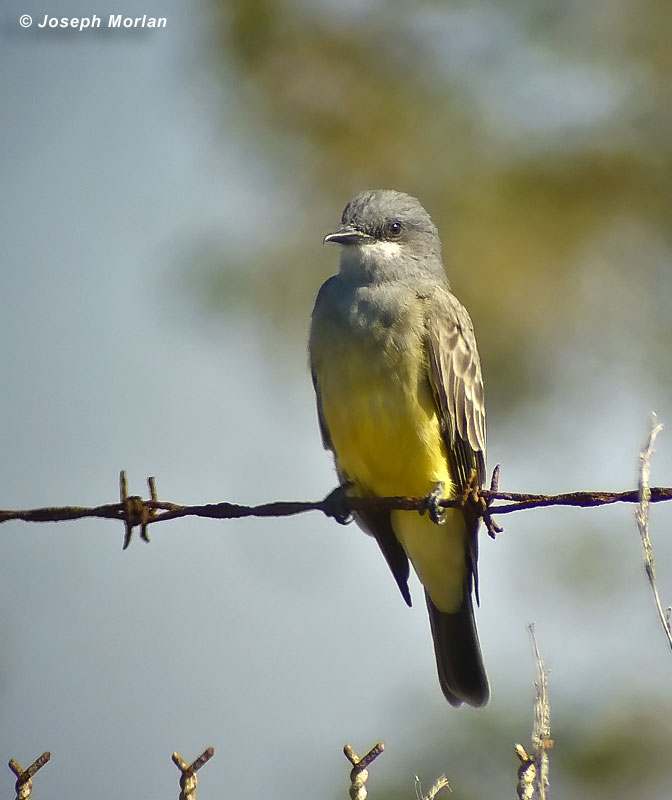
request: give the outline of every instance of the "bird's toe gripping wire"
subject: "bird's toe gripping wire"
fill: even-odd
[[[430,492],[423,500],[418,510],[421,516],[427,513],[431,521],[438,525],[442,524],[445,520],[445,510],[440,504],[444,494],[445,487],[443,482],[438,482],[434,488]]]
[[[495,539],[497,534],[503,532],[503,528],[496,523],[493,518],[490,509],[493,500],[493,496],[498,490],[500,470],[500,465],[496,465],[493,471],[491,481],[489,492],[485,494],[478,486],[475,479],[475,472],[472,476],[470,484],[467,488],[466,493],[477,507],[479,514],[482,518],[490,538]]]
[[[328,516],[336,520],[340,525],[347,525],[353,521],[353,516],[349,508],[346,503],[348,489],[352,486],[352,483],[346,482],[335,489],[324,499],[323,504],[324,513]]]

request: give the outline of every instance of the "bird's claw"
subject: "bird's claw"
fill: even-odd
[[[324,513],[342,525],[347,525],[353,521],[353,516],[350,510],[346,505],[347,491],[353,485],[349,482],[339,486],[330,493],[323,501],[323,509]]]
[[[443,499],[444,487],[443,483],[439,482],[422,501],[419,510],[421,516],[427,513],[430,518],[435,524],[440,525],[445,521],[445,510],[439,503]]]

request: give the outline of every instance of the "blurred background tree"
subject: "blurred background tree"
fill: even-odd
[[[20,29],[16,4],[6,4],[1,52],[5,192],[0,195],[2,390],[0,485],[4,508],[107,502],[123,467],[135,492],[143,476],[156,474],[160,497],[185,502],[275,500],[324,496],[336,482],[329,456],[321,450],[306,356],[307,328],[316,290],[337,265],[337,250],[320,245],[352,195],[365,188],[389,186],[417,195],[439,225],[449,279],[474,318],[487,386],[489,466],[502,463],[502,489],[543,491],[632,488],[650,409],[672,425],[671,14],[666,0],[450,2],[326,0],[147,0],[143,13],[168,16],[165,30]],[[370,797],[412,798],[414,774],[427,785],[445,771],[458,798],[514,795],[516,763],[512,746],[529,738],[534,668],[526,627],[532,620],[550,673],[552,797],[661,800],[670,796],[670,656],[652,604],[631,508],[528,511],[502,518],[506,531],[494,541],[482,536],[478,623],[493,692],[486,710],[448,709],[436,684],[427,620],[414,582],[415,609],[406,609],[373,542],[314,514],[286,520],[181,521],[159,526],[151,545],[121,553],[119,532],[96,520],[49,528],[4,524],[0,582],[0,751],[25,763],[49,747],[55,756],[39,778],[47,796],[90,796],[75,772],[85,762],[101,800],[114,800],[129,777],[141,775],[146,796],[173,797],[176,777],[168,753],[199,754],[209,743],[218,748],[201,788],[232,794],[345,796],[345,740],[360,753],[382,737],[389,747],[371,771]],[[672,508],[654,507],[651,525],[664,603],[672,593]],[[50,0],[52,15],[110,14],[102,0]],[[651,480],[672,483],[670,430],[660,436]]]
[[[487,381],[488,399],[499,424],[532,417],[529,436],[561,407],[568,426],[587,386],[602,386],[593,413],[618,402],[621,382],[647,380],[669,388],[671,378],[672,214],[672,68],[667,5],[663,0],[595,4],[517,1],[512,3],[300,2],[289,0],[211,0],[213,70],[236,93],[222,110],[223,134],[243,137],[273,189],[249,223],[255,239],[246,238],[244,257],[231,258],[231,230],[210,243],[198,286],[216,314],[241,303],[295,343],[303,339],[316,288],[335,268],[337,253],[316,247],[350,197],[363,188],[394,187],[417,195],[434,216],[442,235],[448,278],[475,318]],[[662,742],[670,739],[669,718],[646,700],[584,711],[565,697],[553,704],[554,736],[560,744],[551,758],[554,796],[628,797],[634,792],[653,797],[670,775]],[[528,721],[486,714],[469,720],[447,749],[473,781],[454,786],[456,798],[501,795],[513,738],[525,740]],[[554,564],[537,555],[532,570],[594,604],[618,592],[624,576],[604,552],[604,523],[593,520],[565,540]],[[417,752],[397,761],[395,775],[379,796],[409,797],[408,775],[418,771],[430,778],[448,768],[434,744],[442,725],[438,718],[421,727]],[[577,488],[576,477],[594,481],[591,459],[576,454],[584,466],[566,475],[566,485]]]
[[[477,321],[492,400],[507,404],[546,390],[558,378],[557,364],[584,349],[587,340],[595,362],[617,359],[668,384],[671,376],[667,354],[672,322],[663,306],[672,291],[670,263],[672,70],[665,0],[626,1],[595,7],[570,2],[458,3],[306,3],[277,0],[212,0],[214,69],[235,93],[235,108],[221,108],[225,134],[243,136],[275,183],[274,197],[252,223],[256,236],[240,261],[232,264],[225,230],[202,286],[223,305],[243,298],[302,336],[317,284],[334,269],[335,255],[314,247],[351,195],[367,187],[395,187],[419,196],[440,226],[449,278]],[[655,323],[661,350],[641,352],[641,330]],[[231,291],[231,272],[237,274],[236,292]]]

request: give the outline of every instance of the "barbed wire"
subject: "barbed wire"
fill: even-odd
[[[462,496],[452,500],[437,500],[433,492],[427,497],[356,497],[348,494],[348,485],[339,486],[321,501],[279,501],[251,506],[227,502],[199,505],[185,505],[159,500],[154,476],[147,479],[150,499],[128,494],[126,473],[122,470],[119,481],[120,502],[92,507],[74,506],[46,507],[22,510],[0,510],[0,521],[57,522],[87,518],[102,518],[122,521],[125,529],[123,550],[130,545],[134,528],[139,527],[141,539],[149,543],[149,525],[168,520],[192,516],[214,519],[226,519],[283,517],[318,511],[344,525],[351,521],[354,512],[372,510],[405,510],[428,514],[438,523],[441,509],[467,507],[482,518],[489,535],[493,538],[504,529],[493,520],[493,515],[553,506],[594,507],[624,502],[636,504],[635,515],[645,553],[645,570],[653,592],[658,614],[669,644],[672,649],[672,607],[663,608],[656,581],[653,552],[648,530],[649,504],[672,500],[672,487],[649,487],[650,463],[656,437],[663,427],[652,413],[648,438],[639,454],[638,488],[619,492],[601,491],[578,491],[554,494],[499,491],[500,465],[494,467],[489,490],[477,486],[475,470]]]
[[[352,800],[366,800],[367,794],[366,783],[369,777],[368,768],[385,749],[384,742],[379,742],[364,756],[360,759],[349,744],[344,745],[343,751],[351,765],[349,795]],[[172,754],[172,760],[180,772],[179,787],[180,791],[179,800],[195,800],[198,783],[198,772],[215,754],[215,747],[208,747],[192,763],[188,763],[177,751]],[[16,800],[31,800],[33,787],[32,778],[51,759],[51,752],[43,752],[25,771],[15,759],[10,759],[8,766],[17,779],[15,784]],[[426,795],[417,792],[419,780],[416,775],[416,800],[433,800],[442,788],[450,788],[445,776],[441,776],[433,785]]]
[[[195,761],[190,764],[184,760],[178,752],[172,753],[172,761],[178,768],[181,774],[179,783],[180,789],[179,800],[196,800],[196,793],[198,782],[197,772],[214,756],[214,747],[208,747]]]
[[[172,754],[172,760],[180,771],[179,785],[180,789],[179,800],[196,800],[196,791],[198,783],[197,773],[214,755],[214,747],[209,747],[191,764],[185,761],[177,751]],[[8,766],[17,778],[15,784],[16,800],[31,800],[33,785],[32,778],[50,759],[52,754],[48,751],[44,751],[25,771],[15,759],[10,759]]]
[[[353,800],[366,800],[368,793],[366,785],[369,776],[368,767],[385,749],[385,744],[379,741],[366,755],[360,758],[355,752],[350,744],[346,744],[343,749],[344,754],[353,767],[350,773],[350,778],[349,797]]]
[[[32,796],[32,792],[33,784],[32,780],[34,776],[51,758],[51,752],[45,751],[28,767],[24,770],[18,762],[14,759],[10,759],[8,766],[15,776],[16,780],[15,784],[16,800],[30,800]]]
[[[253,506],[225,502],[190,506],[159,500],[154,477],[148,478],[150,500],[128,494],[126,474],[121,471],[119,484],[120,502],[92,507],[74,506],[48,507],[14,511],[0,509],[0,523],[15,520],[31,522],[55,522],[87,518],[104,518],[122,521],[125,527],[124,548],[129,546],[134,527],[141,527],[141,538],[149,542],[148,526],[156,522],[190,516],[218,519],[233,519],[247,517],[279,517],[318,511],[344,524],[351,519],[353,513],[370,509],[406,510],[432,514],[431,498],[399,497],[375,498],[352,497],[347,494],[347,486],[339,487],[321,501],[274,502]],[[650,464],[656,438],[662,428],[654,413],[651,420],[649,435],[639,454],[638,489],[618,492],[580,491],[550,495],[499,491],[499,465],[493,472],[490,489],[481,489],[472,482],[462,496],[454,500],[442,500],[433,504],[442,508],[471,506],[483,519],[491,537],[501,530],[491,515],[535,508],[555,506],[592,507],[624,502],[636,504],[635,515],[644,551],[645,571],[653,592],[659,618],[672,648],[672,608],[663,609],[657,586],[652,546],[649,535],[649,504],[672,499],[672,487],[649,487]],[[535,711],[531,755],[519,743],[514,747],[519,760],[517,795],[522,800],[529,800],[536,792],[543,800],[548,786],[548,751],[552,747],[546,671],[534,633],[534,626],[530,626],[537,667]],[[352,765],[350,795],[355,800],[366,800],[368,767],[383,751],[385,746],[380,742],[360,760],[349,744],[345,746],[344,753]],[[195,800],[197,772],[214,754],[214,748],[209,748],[190,765],[176,752],[172,757],[180,772],[180,800]],[[33,775],[50,759],[50,752],[45,752],[25,770],[13,758],[8,764],[17,779],[15,786],[17,800],[31,800]],[[451,788],[443,775],[422,800],[431,800],[443,788]],[[416,794],[419,783],[416,777]]]
[[[368,767],[385,751],[385,742],[379,741],[366,755],[361,758],[356,754],[351,745],[346,744],[343,749],[344,754],[352,766],[350,773],[349,797],[353,800],[367,800],[368,790],[366,785],[369,775]],[[451,791],[449,783],[444,774],[440,776],[433,784],[426,794],[422,792],[420,779],[416,774],[415,779],[415,788],[416,800],[434,800],[444,787]]]
[[[12,521],[39,522],[58,522],[89,518],[113,519],[125,523],[127,535],[124,545],[128,547],[128,532],[140,526],[142,538],[149,541],[147,527],[159,522],[186,517],[225,519],[283,517],[316,511],[345,524],[352,513],[374,509],[385,510],[403,510],[423,512],[427,507],[427,498],[406,496],[382,497],[356,497],[347,495],[344,487],[340,487],[323,499],[314,501],[277,501],[254,505],[246,505],[229,502],[187,505],[158,499],[155,477],[148,478],[150,500],[136,495],[128,495],[126,475],[122,470],[120,477],[120,502],[91,506],[52,506],[19,510],[0,509],[0,523]],[[502,530],[492,522],[492,515],[552,506],[595,507],[619,503],[640,503],[640,491],[636,489],[621,491],[579,491],[551,494],[500,491],[497,486],[499,471],[499,466],[494,471],[490,490],[471,486],[463,497],[453,500],[439,500],[438,505],[442,508],[462,507],[470,503],[478,506],[477,511],[484,519],[491,535]],[[649,487],[648,502],[655,503],[672,500],[672,487]]]

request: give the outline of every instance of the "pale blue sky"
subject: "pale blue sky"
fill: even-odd
[[[167,30],[75,33],[21,31],[15,19],[29,8],[12,0],[2,17],[2,259],[0,263],[1,417],[0,508],[113,502],[120,468],[128,470],[131,492],[145,493],[144,476],[156,475],[160,497],[178,502],[308,500],[326,494],[335,485],[330,459],[321,449],[304,347],[298,345],[282,365],[267,363],[271,326],[244,307],[217,322],[203,315],[194,297],[180,294],[182,255],[199,236],[224,229],[238,253],[261,219],[288,218],[274,178],[224,126],[204,56],[208,17],[173,0],[143,7],[169,18]],[[0,755],[26,764],[47,748],[54,755],[39,779],[39,797],[116,798],[132,787],[135,798],[177,797],[177,771],[168,759],[175,748],[188,760],[214,744],[217,756],[202,772],[202,796],[314,796],[316,786],[345,788],[347,769],[339,750],[347,740],[362,751],[383,737],[396,758],[407,757],[410,797],[416,741],[430,720],[448,743],[471,710],[450,711],[440,698],[421,595],[414,583],[415,609],[406,609],[374,545],[356,529],[308,515],[289,520],[213,522],[185,519],[153,527],[153,541],[121,553],[122,526],[95,520],[41,526],[12,523],[1,526],[5,550],[0,567]],[[631,508],[597,511],[536,511],[504,518],[505,536],[482,543],[480,632],[494,692],[488,713],[505,715],[514,707],[527,721],[534,669],[525,625],[533,619],[550,668],[552,695],[574,703],[621,695],[623,683],[644,694],[664,685],[668,659],[645,581]],[[618,363],[587,380],[574,362],[559,365],[551,405],[524,405],[513,420],[490,408],[489,463],[505,462],[505,488],[544,491],[631,486],[651,407],[672,427],[672,399],[662,388],[637,381]],[[554,579],[590,520],[613,577],[587,574],[586,581],[605,581],[604,601],[563,594]],[[665,431],[653,466],[653,482],[670,483],[672,445]],[[672,595],[670,538],[654,535],[666,599]],[[336,208],[300,256],[310,260],[341,209]],[[455,777],[460,768],[449,745],[434,759]],[[527,569],[527,553],[552,553],[545,568]],[[606,651],[610,667],[597,692],[585,677],[603,671]],[[670,512],[656,508],[653,531],[669,528]],[[99,5],[72,1],[66,13],[94,13]],[[497,756],[507,768],[514,731]],[[0,778],[10,792],[10,772]]]

